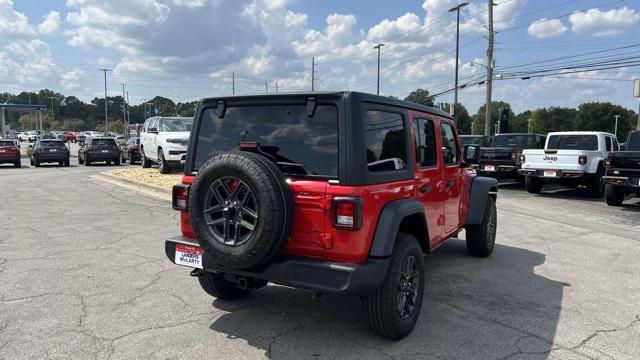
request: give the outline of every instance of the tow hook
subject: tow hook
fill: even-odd
[[[190,276],[195,277],[200,277],[198,276],[202,275],[202,269],[195,268],[190,272]]]

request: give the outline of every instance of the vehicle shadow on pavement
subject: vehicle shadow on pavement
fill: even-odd
[[[263,351],[266,356],[279,359],[330,358],[374,359],[390,357],[488,359],[533,355],[537,358],[546,358],[552,349],[561,307],[564,287],[570,285],[549,279],[536,273],[535,268],[545,262],[544,254],[510,246],[496,245],[493,256],[483,259],[468,256],[464,240],[453,240],[426,257],[427,283],[421,316],[413,333],[401,341],[393,342],[378,338],[370,332],[366,316],[357,297],[326,296],[323,303],[311,300],[312,293],[278,286],[269,286],[256,292],[241,302],[214,301],[213,306],[226,312],[209,326],[214,331],[225,334],[228,339],[243,339],[250,345]]]

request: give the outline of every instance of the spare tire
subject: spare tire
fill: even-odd
[[[218,266],[224,269],[245,269],[265,264],[280,251],[288,239],[291,231],[293,212],[293,205],[291,193],[283,175],[277,166],[264,156],[244,151],[235,151],[216,155],[201,167],[191,187],[188,204],[189,216],[194,232],[201,247],[214,258]]]

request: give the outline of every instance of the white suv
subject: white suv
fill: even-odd
[[[145,121],[140,137],[140,146],[142,167],[146,168],[150,167],[153,162],[159,164],[159,172],[165,174],[171,172],[172,168],[178,168],[185,159],[189,141],[193,118],[185,117],[152,117]]]
[[[591,194],[600,198],[604,192],[604,183],[601,179],[604,175],[604,161],[608,152],[616,151],[620,148],[614,134],[602,132],[588,131],[571,131],[569,132],[552,132],[548,134],[544,150],[528,149],[523,151],[521,157],[522,166],[518,173],[526,177],[525,185],[528,192],[533,193],[539,193],[545,184],[552,183],[574,187],[584,185]]]

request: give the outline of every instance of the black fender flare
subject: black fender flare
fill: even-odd
[[[399,199],[387,203],[383,208],[379,216],[369,255],[370,257],[379,258],[391,256],[394,247],[396,236],[403,220],[409,216],[416,215],[421,220],[424,232],[426,236],[426,247],[429,248],[428,243],[429,239],[426,219],[423,205],[415,199]]]
[[[475,177],[470,183],[470,192],[466,225],[473,225],[482,223],[484,212],[488,197],[491,196],[497,197],[498,187],[497,179],[485,177]]]

